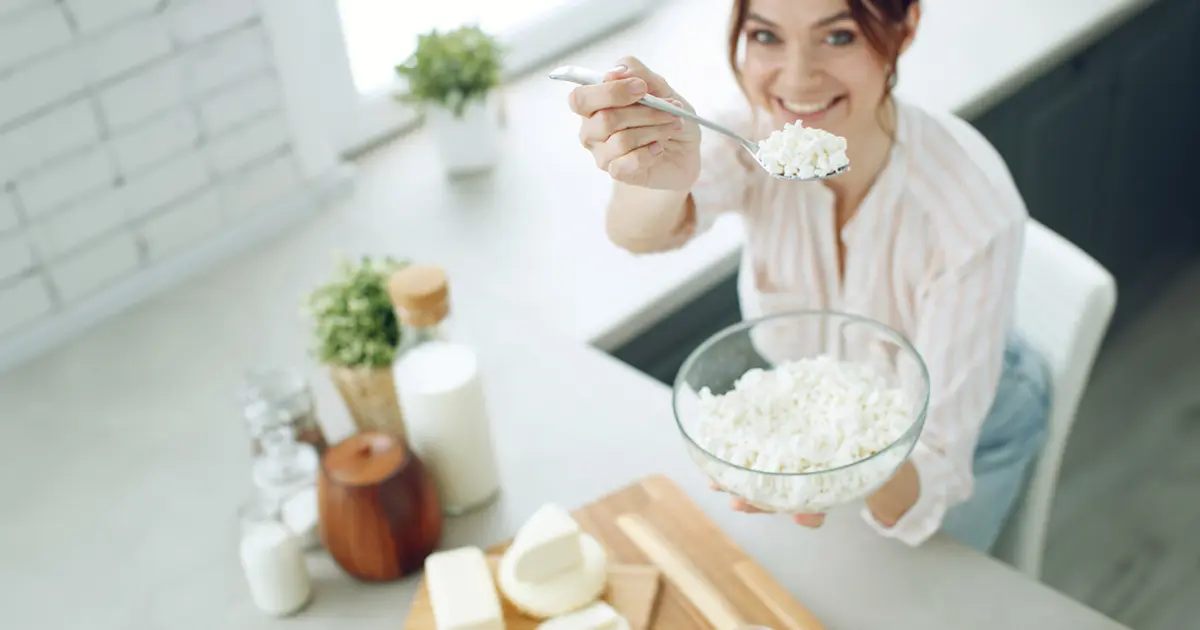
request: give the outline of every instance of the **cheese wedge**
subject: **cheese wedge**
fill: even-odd
[[[585,607],[597,601],[607,586],[607,553],[595,538],[587,534],[580,534],[579,539],[584,560],[582,565],[542,582],[527,582],[517,578],[515,569],[519,556],[505,554],[501,560],[498,575],[498,586],[506,598],[523,613],[538,619],[545,619],[562,615]]]
[[[629,630],[628,621],[606,602],[598,602],[583,609],[547,620],[537,626],[537,630]]]
[[[431,554],[425,561],[425,579],[437,630],[505,630],[502,610],[490,569],[482,550],[476,547],[463,547]]]
[[[582,566],[585,560],[580,544],[580,527],[567,511],[555,504],[546,504],[533,514],[517,533],[505,556],[512,556],[514,578],[522,582],[539,583]]]

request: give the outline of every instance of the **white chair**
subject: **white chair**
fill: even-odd
[[[1052,371],[1053,387],[1048,433],[1044,449],[1034,465],[1026,491],[994,551],[997,557],[1008,562],[1033,579],[1040,579],[1047,529],[1064,449],[1075,419],[1077,408],[1114,309],[1116,300],[1116,286],[1112,275],[1095,260],[1076,246],[1036,221],[1030,220],[1026,230],[1023,260],[1018,283],[1016,303],[1016,327],[1033,346],[1043,353]]]

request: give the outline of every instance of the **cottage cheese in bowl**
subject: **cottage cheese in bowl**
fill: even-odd
[[[730,391],[714,396],[708,388],[701,389],[691,436],[707,456],[694,458],[714,482],[758,507],[774,511],[815,513],[859,499],[885,482],[908,454],[907,449],[888,449],[903,438],[912,425],[912,405],[902,388],[891,386],[871,365],[818,356],[784,363],[769,369],[751,369],[738,379]]]
[[[830,310],[793,310],[741,321],[714,334],[687,356],[671,388],[674,417],[690,459],[717,485],[762,510],[784,513],[821,513],[864,498],[887,481],[911,453],[923,429],[929,401],[929,374],[922,357],[902,333],[870,317]]]

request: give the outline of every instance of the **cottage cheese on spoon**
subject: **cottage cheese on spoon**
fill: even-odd
[[[849,165],[849,160],[846,154],[847,143],[845,139],[820,129],[802,126],[800,122],[785,124],[783,128],[775,131],[758,145],[757,159],[763,167],[774,175],[796,179],[814,179],[829,175]]]

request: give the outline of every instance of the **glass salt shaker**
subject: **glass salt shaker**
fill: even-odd
[[[259,437],[263,452],[252,463],[252,480],[261,503],[276,507],[283,521],[296,535],[304,548],[309,549],[319,546],[318,517],[316,486],[320,458],[312,445],[297,441],[292,427],[281,422],[273,425]]]
[[[260,437],[275,424],[281,422],[292,427],[298,440],[314,447],[319,455],[327,449],[328,445],[318,420],[311,388],[298,370],[287,368],[266,368],[250,371],[246,376],[239,394],[244,416],[251,438],[252,455],[257,456],[262,452]]]

